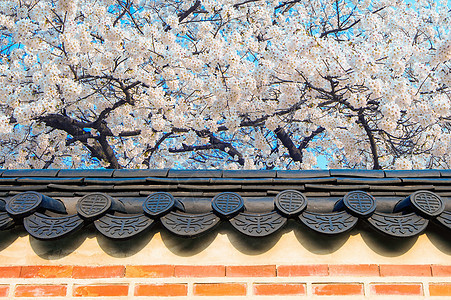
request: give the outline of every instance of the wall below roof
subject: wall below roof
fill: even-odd
[[[286,228],[268,237],[252,238],[246,237],[224,224],[206,235],[192,239],[181,238],[160,229],[155,229],[127,241],[109,240],[89,228],[57,241],[39,241],[16,229],[0,232],[0,296],[36,296],[69,298],[73,296],[111,296],[113,300],[120,296],[200,296],[239,295],[243,296],[272,295],[285,299],[287,295],[304,295],[309,296],[326,294],[344,296],[357,295],[363,298],[379,295],[398,295],[400,299],[407,295],[413,295],[421,298],[434,295],[451,296],[451,242],[442,229],[432,227],[418,237],[403,239],[394,239],[361,227],[343,235],[327,236],[299,229],[299,224],[290,222]]]

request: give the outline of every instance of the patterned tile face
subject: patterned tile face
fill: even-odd
[[[40,205],[42,201],[42,197],[40,194],[33,192],[25,192],[27,193],[22,193],[14,197],[7,203],[6,208],[7,212],[12,215],[15,216],[25,215],[32,212]]]
[[[243,208],[244,202],[240,195],[234,193],[228,192],[224,192],[226,193],[221,193],[217,195],[213,198],[212,205],[213,210],[223,216],[229,216],[234,214]]]
[[[94,193],[86,196],[80,199],[77,204],[77,210],[80,215],[85,218],[94,218],[103,214],[111,207],[112,203],[111,198],[104,194],[98,193]]]
[[[371,214],[375,211],[376,207],[376,202],[374,198],[369,194],[365,192],[361,191],[353,191],[347,194],[346,194],[343,200],[347,208],[359,216],[367,216]]]
[[[307,204],[307,198],[301,193],[295,190],[288,190],[280,192],[276,197],[275,202],[276,207],[285,215],[292,216],[301,213],[305,208]]]
[[[143,204],[143,208],[144,212],[153,217],[159,216],[170,210],[174,205],[175,201],[171,194],[163,192],[157,192],[147,197],[144,203]]]

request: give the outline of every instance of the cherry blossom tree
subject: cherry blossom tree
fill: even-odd
[[[0,2],[0,97],[0,166],[4,168],[65,168],[96,167],[119,168],[195,168],[302,169],[316,167],[318,157],[326,158],[329,168],[412,169],[451,168],[451,32],[451,11],[446,1],[421,0],[407,3],[398,0],[122,0],[4,0]]]

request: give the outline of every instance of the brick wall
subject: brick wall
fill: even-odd
[[[160,297],[183,296],[279,296],[283,298],[287,296],[311,296],[320,295],[347,296],[352,295],[365,296],[375,296],[379,295],[402,298],[407,295],[423,297],[434,296],[451,297],[451,265],[436,265],[432,264],[416,265],[364,264],[354,265],[335,265],[319,264],[317,265],[254,265],[250,266],[214,265],[203,266],[193,265],[134,265],[92,266],[18,266],[0,267],[0,297],[90,297],[151,296]]]

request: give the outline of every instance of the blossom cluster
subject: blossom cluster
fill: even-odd
[[[384,0],[293,1],[191,0],[92,1],[86,0],[0,0],[0,100],[0,167],[5,168],[79,167],[178,168],[317,168],[321,157],[332,168],[451,168],[451,19],[449,4],[445,1],[425,0],[410,2]]]

